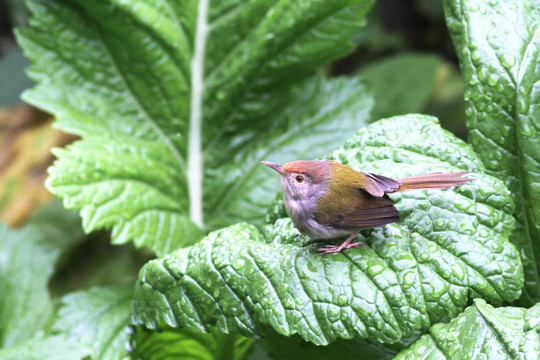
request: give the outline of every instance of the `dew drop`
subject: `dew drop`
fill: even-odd
[[[458,199],[460,200],[456,200],[454,203],[455,208],[459,210],[464,211],[470,208],[472,205],[471,201],[470,201],[467,199]]]
[[[245,260],[241,258],[240,258],[233,261],[232,265],[234,269],[238,271],[244,268],[245,264]]]
[[[498,75],[492,74],[490,74],[487,79],[488,85],[493,86],[497,85],[499,79]]]
[[[340,294],[337,298],[337,303],[342,306],[347,304],[349,300],[347,296],[344,294]]]
[[[340,309],[333,306],[329,308],[328,312],[329,316],[334,318],[338,318],[340,314]]]
[[[520,97],[517,102],[518,109],[519,113],[526,113],[528,109],[528,103],[525,99]]]
[[[525,122],[519,130],[520,134],[524,136],[529,137],[533,135],[534,131],[532,127],[527,123]]]
[[[524,84],[519,87],[519,94],[523,96],[528,96],[531,90],[531,86],[529,86],[525,84]]]
[[[375,276],[380,274],[384,269],[384,268],[382,265],[378,264],[371,266],[368,267],[368,272],[371,276]]]
[[[507,69],[512,67],[516,62],[516,60],[514,56],[509,54],[504,54],[503,57],[502,61],[502,65]]]
[[[289,298],[287,298],[283,300],[283,304],[285,308],[292,308],[293,304],[293,301]]]

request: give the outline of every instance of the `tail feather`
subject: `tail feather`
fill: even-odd
[[[471,172],[467,171],[461,171],[463,172],[443,173],[434,173],[404,178],[396,180],[401,184],[397,191],[420,190],[428,190],[432,189],[437,190],[449,189],[455,187],[460,186],[475,179],[465,178],[461,177]]]

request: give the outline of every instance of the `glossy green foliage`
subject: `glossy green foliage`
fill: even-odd
[[[141,271],[134,298],[134,323],[156,328],[166,325],[202,331],[237,332],[247,336],[259,336],[271,333],[270,329],[282,335],[298,334],[306,340],[323,346],[339,338],[369,338],[381,342],[392,343],[421,329],[428,329],[432,323],[457,316],[472,298],[480,297],[498,305],[518,298],[523,284],[523,272],[518,252],[507,239],[514,225],[512,200],[502,182],[484,173],[482,163],[466,144],[440,128],[435,118],[419,115],[410,115],[380,121],[362,130],[329,156],[360,170],[374,172],[397,178],[429,172],[469,170],[475,181],[454,190],[440,191],[415,191],[392,195],[401,214],[401,222],[362,233],[368,247],[347,250],[332,256],[324,256],[316,251],[320,244],[305,246],[296,240],[299,235],[279,204],[273,206],[264,235],[252,225],[240,224],[212,233],[198,244],[149,263]]]
[[[87,291],[82,291],[69,294],[62,299],[62,307],[53,326],[53,332],[63,334],[72,342],[81,344],[92,350],[91,355],[92,359],[107,360],[120,360],[125,358],[127,354],[126,344],[129,340],[128,328],[133,290],[132,284],[122,287],[94,288]]]
[[[64,150],[55,151],[58,160],[51,169],[47,186],[67,207],[80,210],[85,230],[112,228],[115,244],[133,240],[139,246],[147,246],[160,255],[199,240],[205,232],[240,221],[261,222],[278,180],[262,176],[256,167],[259,161],[269,157],[277,160],[292,156],[301,157],[320,156],[336,147],[344,137],[358,129],[368,117],[372,101],[357,79],[324,79],[315,75],[321,66],[350,52],[353,47],[351,37],[359,28],[374,0],[318,1],[314,0],[198,1],[159,1],[81,0],[57,1],[26,0],[33,14],[30,28],[19,30],[17,39],[33,63],[28,74],[39,84],[23,96],[27,101],[55,114],[57,128],[83,136],[81,140]],[[303,136],[309,132],[309,144]]]
[[[500,308],[494,308],[479,298],[460,315],[447,324],[436,324],[424,335],[412,345],[400,353],[395,359],[400,360],[410,359],[419,360],[438,360],[509,359],[540,359],[540,303],[529,309],[512,307]]]
[[[540,7],[537,0],[514,1],[478,1],[466,2],[447,0],[445,4],[447,23],[454,42],[466,82],[467,120],[470,142],[485,164],[487,171],[503,180],[511,192],[516,203],[516,230],[511,239],[523,253],[526,281],[523,303],[527,305],[540,301],[540,85]]]
[[[145,331],[140,328],[135,328],[130,341],[130,348],[132,353],[132,357],[136,359],[155,360],[174,360],[179,359],[202,360],[222,359],[225,360],[244,360],[251,351],[254,339],[248,338],[234,334],[225,334],[213,333],[205,334],[197,333],[185,330],[174,331],[152,332]]]

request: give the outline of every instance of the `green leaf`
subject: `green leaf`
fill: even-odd
[[[283,360],[324,360],[329,359],[352,360],[391,360],[405,346],[400,346],[396,349],[392,348],[396,345],[384,345],[374,341],[354,339],[348,340],[338,340],[331,344],[326,346],[318,346],[304,341],[296,335],[289,338],[276,336],[269,339],[258,340],[254,347],[254,354],[247,360],[258,360],[263,353],[268,359]]]
[[[126,345],[130,337],[126,330],[129,324],[133,286],[127,285],[121,287],[95,288],[66,295],[62,300],[63,305],[53,326],[53,331],[66,335],[67,339],[92,349],[92,358],[103,360],[123,359],[127,354]]]
[[[538,359],[540,355],[540,327],[538,323],[540,303],[530,309],[512,307],[500,308],[494,308],[481,299],[477,299],[472,306],[468,308],[460,315],[447,324],[436,324],[424,335],[412,345],[397,355],[396,360],[413,359],[447,360],[452,359]],[[528,325],[532,314],[536,321],[534,328]]]
[[[503,180],[511,192],[516,204],[516,229],[511,239],[522,253],[526,277],[526,286],[521,302],[528,306],[540,300],[540,153],[539,149],[540,143],[540,89],[540,8],[537,0],[495,2],[486,0],[464,3],[460,1],[446,0],[445,4],[446,18],[460,61],[466,84],[466,113],[470,142],[485,164],[487,172]]]
[[[59,159],[51,169],[47,187],[62,199],[67,207],[81,210],[85,230],[113,227],[113,242],[122,243],[133,239],[138,246],[147,245],[160,255],[199,240],[207,231],[241,220],[262,219],[273,193],[264,190],[276,186],[276,179],[261,182],[258,161],[270,157],[277,161],[289,156],[319,157],[339,145],[341,134],[358,128],[369,115],[370,101],[363,86],[356,80],[326,80],[312,77],[321,66],[350,52],[354,46],[350,39],[362,24],[374,0],[343,0],[327,2],[314,0],[198,1],[93,1],[72,0],[60,2],[27,0],[33,15],[30,28],[18,31],[18,40],[33,63],[29,73],[39,85],[25,94],[26,100],[54,114],[57,128],[83,136],[83,140],[55,153]],[[307,136],[321,144],[317,148],[306,146]]]
[[[85,239],[85,235],[81,226],[81,220],[79,215],[73,211],[69,211],[64,208],[59,200],[53,200],[34,213],[30,219],[29,223],[39,228],[39,232],[44,240],[50,245],[63,251],[68,251],[79,244]]]
[[[298,232],[284,215],[283,206],[272,207],[264,237],[253,225],[240,224],[212,233],[200,243],[146,264],[141,270],[134,297],[134,323],[154,328],[166,325],[202,331],[216,330],[222,332],[237,331],[246,336],[262,336],[273,331],[286,336],[298,334],[307,341],[323,346],[339,338],[369,338],[380,342],[391,343],[412,335],[417,330],[428,329],[433,322],[453,318],[465,308],[471,298],[482,297],[497,305],[518,298],[524,281],[518,252],[508,240],[514,221],[511,215],[514,209],[510,196],[502,182],[483,173],[483,165],[468,145],[441,129],[434,117],[410,115],[380,121],[363,129],[329,157],[356,168],[396,178],[437,171],[470,170],[475,181],[454,190],[442,191],[413,191],[391,195],[401,215],[401,222],[363,233],[367,248],[351,249],[332,256],[324,256],[316,251],[320,244],[306,246],[297,240]]]
[[[401,53],[398,55],[383,59],[362,68],[358,73],[368,87],[373,90],[375,102],[374,108],[371,114],[371,119],[376,120],[386,117],[411,113],[421,112],[425,108],[435,89],[437,71],[443,66],[442,58],[431,54],[411,53]]]
[[[245,359],[251,350],[254,340],[234,334],[223,334],[215,333],[203,334],[191,332],[186,330],[178,331],[149,332],[135,327],[135,332],[131,339],[130,345],[133,357],[138,359],[153,360],[174,360],[178,359],[205,360],[215,359],[226,360],[241,360]]]
[[[54,271],[54,267],[62,253],[78,243],[83,238],[78,215],[64,210],[56,202],[45,207],[35,215],[27,225],[20,229],[11,229],[6,225],[0,222],[0,348],[5,348],[20,344],[43,332],[53,313],[53,306],[51,302],[47,286],[48,282]]]
[[[54,270],[54,265],[60,253],[58,249],[47,245],[41,236],[39,228],[35,226],[27,226],[20,230],[11,230],[4,224],[0,222],[0,295],[0,344],[0,348],[12,346],[22,342],[32,337],[42,329],[52,314],[53,310],[47,287],[47,283]]]
[[[42,338],[34,338],[12,347],[5,349],[0,349],[0,359],[5,360],[80,360],[85,358],[90,354],[90,350],[76,343],[69,341],[62,336],[61,335]]]

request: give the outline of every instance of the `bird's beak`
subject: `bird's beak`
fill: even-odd
[[[271,162],[266,161],[262,161],[260,162],[267,166],[273,169],[279,173],[280,175],[284,175],[284,171],[281,165],[276,164]]]

